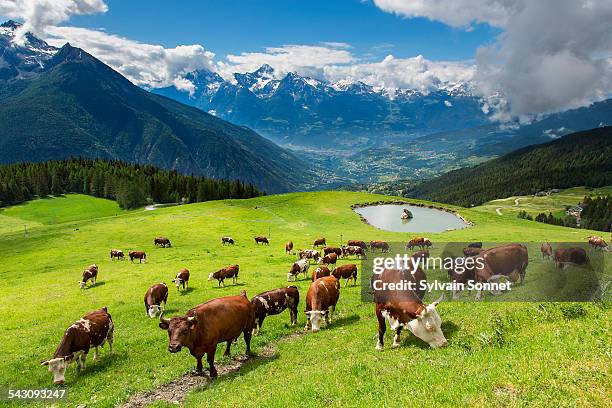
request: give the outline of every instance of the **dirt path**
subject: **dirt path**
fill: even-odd
[[[520,198],[516,198],[514,202],[515,207],[516,206],[519,206],[520,202]]]
[[[127,402],[121,405],[122,408],[135,408],[146,407],[158,401],[162,401],[174,404],[182,404],[187,394],[197,388],[203,387],[211,381],[208,375],[201,376],[197,376],[187,373],[169,383],[159,386],[152,390],[140,392],[133,395],[129,398]],[[292,340],[303,335],[303,332],[297,332],[288,335],[273,343],[265,346],[256,356],[239,355],[232,361],[217,367],[219,376],[215,381],[223,381],[223,376],[240,370],[244,365],[258,361],[272,358],[276,353],[278,343]]]
[[[499,215],[503,215],[501,211],[501,209],[503,208],[499,207],[495,209],[496,213]]]

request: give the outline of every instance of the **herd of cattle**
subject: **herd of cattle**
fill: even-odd
[[[226,342],[225,355],[229,355],[231,346],[242,333],[249,354],[251,337],[259,333],[266,317],[289,310],[291,325],[296,325],[300,295],[297,286],[282,287],[258,294],[249,300],[244,289],[240,295],[216,298],[195,307],[182,316],[166,319],[163,315],[168,296],[168,286],[162,282],[150,286],[144,296],[145,315],[154,318],[159,315],[159,327],[167,331],[169,338],[168,352],[175,353],[186,347],[197,360],[196,370],[200,374],[203,370],[202,358],[206,355],[211,377],[218,375],[213,361],[217,344]],[[307,322],[304,330],[319,331],[323,320],[330,325],[340,294],[340,279],[346,279],[345,287],[352,278],[354,286],[357,280],[357,264],[347,264],[336,267],[338,259],[352,257],[365,259],[367,251],[389,252],[389,244],[384,241],[372,241],[368,244],[359,240],[349,240],[346,246],[337,247],[327,246],[325,238],[318,238],[313,243],[312,249],[297,250],[298,260],[292,263],[286,278],[294,281],[301,272],[306,279],[311,259],[317,266],[311,275],[311,281],[305,298],[305,311]],[[378,320],[378,340],[375,348],[382,351],[386,322],[395,333],[393,347],[400,346],[400,333],[404,327],[434,348],[443,347],[448,343],[441,329],[441,319],[435,307],[444,297],[430,304],[423,303],[424,291],[383,291],[374,291],[375,312]],[[77,371],[83,370],[88,352],[93,346],[95,362],[99,348],[108,342],[111,354],[114,326],[109,310],[105,307],[85,315],[67,329],[52,358],[41,363],[49,368],[55,384],[63,384],[67,365],[77,362]],[[503,276],[513,282],[523,282],[528,264],[527,248],[521,244],[512,244],[483,249],[481,243],[472,243],[462,250],[464,259],[480,256],[484,263],[459,273],[451,268],[447,271],[450,282],[465,283],[469,281],[488,282]],[[572,264],[581,265],[589,261],[583,248],[560,248],[554,251],[550,243],[544,243],[541,247],[542,258],[552,258],[559,268]],[[393,284],[408,279],[417,282],[426,281],[426,275],[419,263],[413,263],[414,270],[385,269],[378,277],[382,282]],[[427,260],[432,243],[428,238],[418,237],[407,242],[406,250],[420,249],[411,256]],[[224,286],[224,279],[231,279],[234,284],[238,281],[239,265],[229,265],[209,275],[208,280],[216,279],[219,286]],[[83,271],[80,288],[84,288],[88,282],[95,286],[98,275],[98,266],[94,264]],[[190,271],[183,267],[173,280],[178,291],[187,289]],[[607,251],[608,247],[601,237],[589,237],[589,245]],[[147,262],[145,251],[129,251],[130,261]],[[154,241],[154,246],[171,247],[170,239],[158,236]],[[110,251],[111,261],[125,259],[123,251],[115,249]],[[270,245],[267,237],[259,236],[254,238],[256,244]],[[221,245],[235,245],[234,238],[224,236]],[[294,255],[293,244],[290,240],[285,246],[285,253]]]

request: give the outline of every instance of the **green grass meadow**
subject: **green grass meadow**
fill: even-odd
[[[102,347],[100,360],[92,364],[90,352],[87,370],[77,376],[74,364],[66,372],[68,400],[58,405],[109,407],[125,402],[132,394],[164,384],[195,368],[195,360],[186,349],[177,354],[167,353],[167,333],[157,327],[158,320],[146,317],[142,298],[148,286],[163,281],[168,284],[182,266],[191,270],[190,290],[179,294],[171,284],[166,315],[179,314],[211,298],[237,294],[244,289],[250,297],[263,291],[287,285],[286,274],[296,256],[284,254],[284,242],[292,239],[296,249],[309,247],[316,236],[326,236],[328,244],[339,245],[341,239],[406,241],[416,234],[385,232],[363,223],[350,205],[389,199],[380,195],[346,192],[318,192],[268,196],[245,200],[227,200],[162,208],[152,211],[120,211],[114,202],[76,195],[35,201],[0,211],[0,294],[0,358],[0,387],[23,388],[52,387],[51,374],[38,364],[52,355],[65,329],[87,312],[107,305],[115,323],[115,355],[109,356],[107,347]],[[255,357],[234,374],[225,375],[186,396],[184,406],[277,407],[304,405],[318,407],[355,406],[610,406],[612,347],[610,331],[612,313],[608,303],[443,302],[438,307],[449,346],[435,351],[404,330],[402,347],[391,349],[392,335],[388,329],[384,352],[375,352],[377,325],[373,305],[361,303],[359,286],[342,287],[335,322],[318,333],[283,339],[304,328],[304,299],[310,280],[297,281],[301,296],[297,327],[290,327],[288,312],[266,319],[262,332],[252,343],[255,352],[272,343],[278,349],[272,358]],[[451,207],[475,224],[471,228],[428,235],[433,241],[534,242],[583,241],[585,236],[602,233],[548,225],[496,214],[490,205],[468,209]],[[239,284],[218,288],[216,282],[207,282],[208,274],[232,262],[240,265]],[[109,249],[146,250],[149,262],[142,264],[109,260]],[[79,290],[81,271],[92,262],[99,265],[98,285]],[[172,240],[172,248],[154,248],[153,237],[166,235]],[[271,246],[255,246],[254,235],[270,235]],[[236,240],[236,246],[221,246],[220,237],[228,234]],[[232,355],[245,353],[242,337],[232,349]],[[224,346],[218,346],[217,364],[228,363],[221,356]],[[612,254],[605,255],[608,273]],[[540,253],[530,253],[530,261],[539,257]]]

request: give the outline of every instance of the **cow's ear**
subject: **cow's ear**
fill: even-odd
[[[69,363],[70,363],[74,357],[74,354],[70,354],[66,356],[65,355],[64,360]]]
[[[160,322],[159,325],[160,328],[164,330],[167,330],[169,328],[169,324],[166,322]]]
[[[39,364],[42,366],[46,366],[49,365],[49,360],[45,361],[43,361]]]

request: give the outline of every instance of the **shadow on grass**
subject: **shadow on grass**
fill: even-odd
[[[178,292],[180,296],[182,296],[186,294],[188,294],[194,291],[196,288],[189,286],[183,290],[179,290]]]
[[[97,281],[95,285],[88,285],[83,288],[84,290],[88,290],[96,288],[100,286],[102,286],[106,284],[106,282],[104,281],[99,281],[98,283]]]
[[[341,327],[343,326],[352,324],[360,320],[360,316],[356,314],[351,314],[353,315],[345,316],[341,317],[333,320],[330,326],[330,328],[337,327]]]
[[[68,380],[71,384],[76,384],[81,381],[87,381],[88,377],[105,371],[116,361],[126,360],[127,356],[127,353],[114,351],[111,356],[107,343],[104,347],[99,347],[98,360],[94,362],[93,357],[94,350],[92,347],[89,352],[86,363],[86,367],[84,371],[77,373],[72,381]],[[69,367],[76,371],[76,364],[72,363]]]
[[[216,361],[216,366],[220,373],[219,377],[212,379],[202,386],[195,389],[194,391],[209,389],[213,389],[218,386],[224,386],[225,380],[230,380],[238,376],[244,375],[264,365],[272,362],[278,359],[278,353],[275,352],[270,355],[266,353],[251,354],[248,359],[240,363],[240,366],[236,368],[232,367],[236,363],[232,360],[224,358],[217,362]],[[225,372],[228,368],[230,372]],[[229,363],[229,367],[225,366]]]
[[[239,283],[233,284],[227,284],[224,286],[219,286],[217,285],[212,287],[213,290],[217,289],[224,289],[234,287],[241,287],[246,285],[246,283],[240,282]]]

